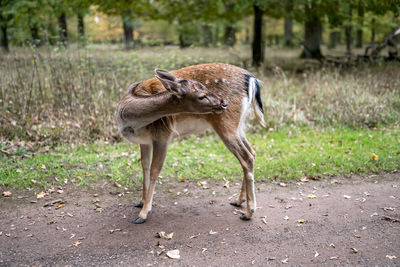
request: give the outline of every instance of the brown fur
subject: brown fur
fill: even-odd
[[[179,96],[175,99],[168,91],[174,92],[164,86],[168,85],[160,77],[147,80],[135,85],[121,101],[119,107],[119,124],[128,125],[136,120],[143,120],[142,116],[153,118],[148,114],[153,112],[165,116],[150,122],[145,126],[134,130],[134,133],[121,131],[131,141],[141,143],[143,173],[144,177],[143,192],[143,207],[135,223],[143,223],[151,209],[153,194],[155,183],[164,161],[168,145],[174,135],[172,129],[189,118],[207,121],[221,138],[227,147],[238,159],[244,171],[244,178],[240,195],[234,205],[240,205],[247,199],[246,213],[242,219],[250,219],[255,210],[256,204],[254,190],[254,182],[253,165],[255,157],[255,152],[247,141],[242,128],[245,116],[243,108],[249,108],[248,100],[254,103],[254,96],[248,96],[249,83],[246,79],[246,75],[251,76],[249,72],[236,66],[220,63],[212,63],[186,67],[170,72],[179,80],[187,80],[191,81],[188,86],[192,86],[195,90],[188,93],[197,96],[202,93],[206,94],[210,99],[210,103],[202,102],[194,97],[190,102],[198,108],[193,108],[190,104],[185,106],[185,96]],[[219,102],[228,104],[226,109],[221,112],[218,108],[217,112],[208,112],[208,105],[212,102],[214,106]],[[153,149],[153,159],[150,166],[150,150]],[[262,114],[257,117],[263,123]],[[205,85],[199,87],[196,82]],[[126,127],[121,125],[120,130]]]

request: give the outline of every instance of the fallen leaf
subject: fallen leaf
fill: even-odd
[[[13,193],[9,191],[5,191],[1,194],[5,197],[10,197],[12,194]]]
[[[196,238],[200,236],[200,232],[199,234],[191,236],[190,235],[190,239]]]
[[[177,248],[176,250],[173,250],[167,251],[166,255],[170,258],[173,259],[180,259],[180,252]]]
[[[384,207],[383,209],[386,211],[393,211],[396,209],[392,207]]]
[[[225,188],[229,188],[230,187],[229,182],[230,184],[230,181],[226,181],[224,185],[222,186]]]
[[[386,259],[387,258],[391,259],[389,260],[396,259],[397,257],[393,255],[394,256],[386,255]]]
[[[168,240],[172,239],[174,234],[174,232],[173,232],[169,234],[167,234],[163,231],[159,232],[157,232],[156,235],[156,237],[161,238]]]
[[[398,219],[387,216],[382,216],[382,219],[387,221],[394,222],[400,222],[400,220]]]
[[[45,198],[43,197],[47,194],[46,193],[42,191],[41,193],[40,191],[39,195],[38,193],[36,197],[37,197],[37,199]]]
[[[185,178],[181,177],[178,178],[180,182],[185,182]]]
[[[217,234],[217,232],[215,232],[212,230],[210,230],[209,233],[211,235]]]
[[[62,204],[63,202],[63,200],[61,199],[56,199],[58,200],[54,200],[50,202],[45,203],[43,206],[44,207],[53,206],[53,205],[58,203]]]
[[[358,253],[358,250],[357,249],[352,247],[353,248],[350,248],[353,253]]]
[[[300,223],[305,223],[305,220],[303,219],[298,219],[297,222]]]
[[[310,199],[315,199],[316,197],[317,196],[313,194],[309,194],[307,197]]]
[[[313,180],[317,181],[321,179],[317,176],[312,175],[308,175],[307,177],[309,180]]]
[[[64,204],[60,204],[55,207],[56,210],[61,208],[64,207]]]
[[[306,177],[304,177],[299,180],[302,182],[309,182],[309,179]]]
[[[71,244],[76,247],[77,247],[83,243],[79,241],[77,241]]]
[[[379,158],[379,156],[374,153],[373,152],[370,158],[372,160],[378,160]]]
[[[265,215],[263,218],[262,216],[262,222],[265,224],[267,224],[266,217]]]

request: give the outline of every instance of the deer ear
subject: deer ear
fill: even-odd
[[[167,71],[158,69],[155,70],[156,75],[155,75],[157,79],[161,82],[165,89],[174,94],[179,95],[177,96],[182,96],[186,94],[185,90],[179,82],[181,81],[181,80],[177,78],[172,74]]]

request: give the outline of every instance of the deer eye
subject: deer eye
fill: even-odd
[[[206,97],[207,96],[203,95],[197,98],[200,100],[202,100],[206,98]]]

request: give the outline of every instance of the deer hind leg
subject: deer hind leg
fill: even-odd
[[[151,164],[150,173],[150,179],[148,187],[145,194],[143,206],[140,212],[138,217],[133,222],[136,224],[144,223],[146,220],[149,212],[151,211],[154,191],[156,181],[162,168],[167,153],[168,145],[167,140],[162,142],[153,142],[153,156]]]
[[[218,128],[214,128],[223,141],[226,146],[235,156],[239,161],[242,167],[244,173],[244,177],[242,185],[241,192],[237,201],[232,205],[239,206],[246,200],[247,202],[246,210],[245,214],[241,216],[241,219],[246,220],[250,219],[255,211],[256,207],[256,200],[254,186],[254,177],[253,170],[254,158],[253,154],[249,151],[239,135],[232,135],[226,131],[227,127],[219,124]]]
[[[238,207],[240,207],[242,203],[246,200],[246,194],[247,194],[245,178],[242,183],[240,194],[237,200],[235,201],[230,202],[231,205]],[[255,160],[256,154],[254,150],[249,143],[243,131],[240,131],[240,138],[243,143],[248,151],[250,152]]]
[[[141,158],[141,162],[143,173],[143,182],[142,197],[141,201],[134,204],[135,207],[142,208],[145,201],[146,195],[149,187],[150,179],[150,172],[151,154],[152,145],[145,144],[141,144],[140,146]]]

